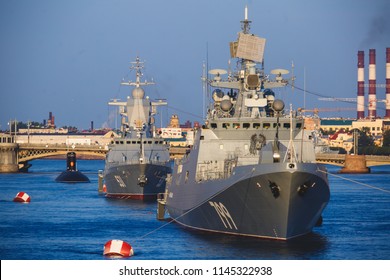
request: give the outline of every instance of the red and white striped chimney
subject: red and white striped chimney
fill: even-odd
[[[365,99],[364,98],[364,51],[358,51],[358,62],[357,67],[358,65],[358,70],[357,75],[358,73],[357,81],[358,79],[357,86],[358,93],[357,100],[357,119],[363,119],[364,117],[364,113],[365,109],[364,104]]]
[[[370,119],[375,119],[376,117],[376,54],[375,49],[370,49],[369,52],[369,86],[368,103],[369,101],[368,115]]]
[[[390,48],[386,48],[386,113],[385,118],[390,118]]]

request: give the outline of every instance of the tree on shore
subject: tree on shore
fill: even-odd
[[[382,137],[383,135],[383,147],[390,147],[390,129],[384,131]]]

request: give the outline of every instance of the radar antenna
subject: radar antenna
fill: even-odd
[[[245,9],[245,16],[243,21],[241,21],[243,33],[246,34],[248,34],[250,29],[250,25],[251,21],[248,20],[248,8],[246,4]]]
[[[136,72],[136,80],[135,82],[127,81],[129,82],[123,81],[122,81],[121,85],[134,86],[138,88],[142,85],[153,85],[155,84],[152,78],[152,82],[149,82],[145,80],[144,82],[141,82],[141,78],[143,75],[142,70],[144,67],[144,62],[139,60],[141,59],[137,56],[135,62],[131,62],[132,66],[130,68],[131,70],[135,70]]]

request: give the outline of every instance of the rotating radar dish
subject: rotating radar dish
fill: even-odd
[[[212,75],[222,75],[227,74],[227,71],[223,69],[210,69],[208,73]]]
[[[271,69],[271,74],[278,75],[284,75],[289,73],[289,71],[285,69],[273,69],[272,71]]]

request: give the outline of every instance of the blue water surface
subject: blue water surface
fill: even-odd
[[[338,174],[339,167],[328,166],[331,191],[331,199],[323,214],[323,225],[315,228],[312,234],[288,242],[205,233],[186,229],[168,219],[161,221],[156,219],[157,203],[144,203],[137,201],[109,199],[98,193],[98,170],[104,169],[104,160],[78,160],[77,165],[78,169],[90,178],[91,182],[74,184],[56,183],[55,178],[67,167],[64,160],[41,159],[33,161],[29,173],[7,174],[0,174],[0,260],[104,260],[103,247],[106,242],[113,239],[124,240],[133,246],[135,254],[131,259],[144,260],[185,260],[202,259],[219,260],[230,259],[309,260],[390,260],[390,166],[374,167],[371,174]],[[20,191],[28,193],[31,198],[31,203],[27,204],[13,202],[13,198]]]

